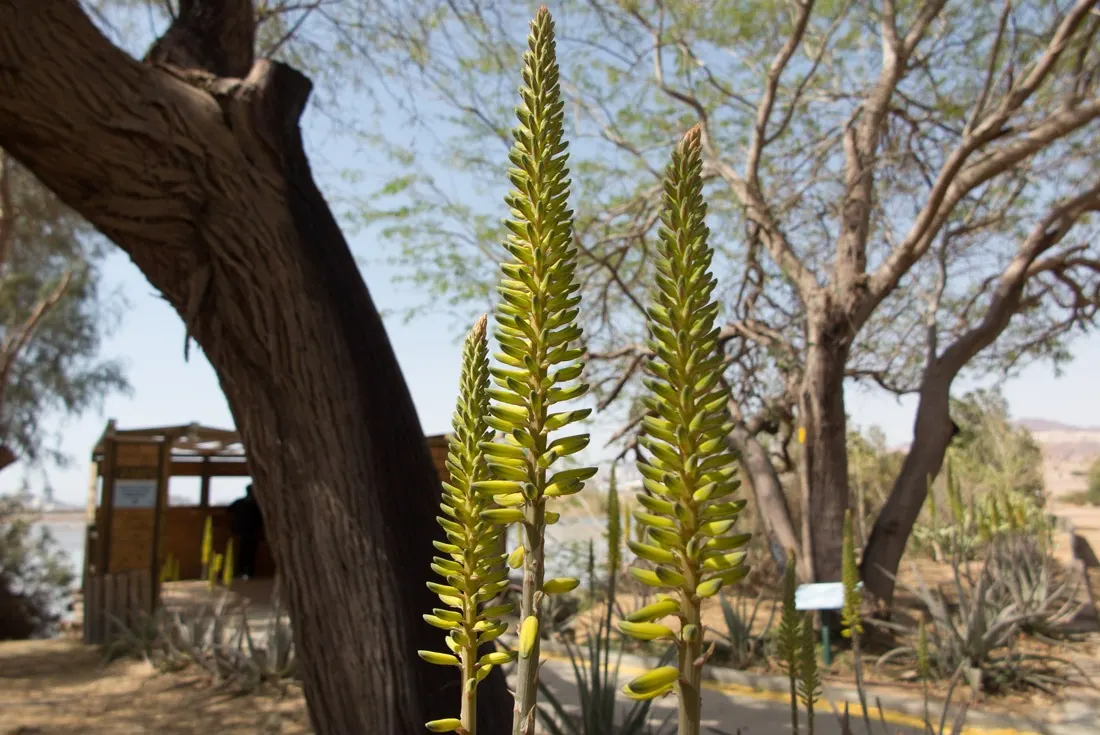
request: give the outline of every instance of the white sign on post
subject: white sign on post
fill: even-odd
[[[838,610],[844,607],[844,588],[842,582],[829,583],[804,584],[797,587],[795,593],[795,606],[797,610]],[[862,589],[862,581],[857,586]]]
[[[150,479],[116,479],[114,493],[114,507],[130,509],[151,508],[156,507],[157,481]]]

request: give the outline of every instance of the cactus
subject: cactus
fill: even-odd
[[[624,633],[643,640],[671,639],[679,649],[679,667],[663,667],[640,676],[625,687],[627,696],[645,700],[678,689],[680,735],[699,735],[701,669],[705,662],[701,601],[743,578],[748,570],[742,548],[749,539],[749,534],[728,535],[745,503],[729,499],[740,485],[735,476],[735,458],[727,449],[727,436],[732,427],[727,405],[728,391],[722,381],[723,363],[714,326],[719,306],[711,297],[717,283],[708,270],[714,253],[707,245],[706,208],[702,193],[700,130],[695,126],[675,148],[664,178],[665,197],[656,266],[657,294],[647,313],[651,348],[657,357],[647,363],[647,415],[639,443],[646,453],[638,464],[646,491],[636,497],[642,508],[635,512],[635,519],[647,529],[646,541],[628,544],[637,557],[657,564],[654,570],[631,567],[633,577],[663,593],[660,601],[641,610],[619,624]],[[672,614],[680,620],[679,633],[654,621]]]
[[[559,86],[553,21],[544,6],[531,22],[521,86],[509,177],[514,188],[506,198],[512,218],[504,222],[510,234],[504,246],[513,259],[501,264],[500,301],[495,315],[499,365],[490,370],[496,387],[488,392],[492,401],[486,421],[490,427],[505,434],[503,440],[481,443],[492,479],[476,483],[477,489],[495,497],[500,506],[483,512],[482,517],[498,523],[520,523],[523,529],[523,582],[520,642],[513,735],[529,735],[535,731],[540,625],[544,595],[566,592],[580,584],[576,579],[544,580],[544,543],[546,527],[557,520],[558,514],[547,509],[547,499],[576,494],[597,469],[584,467],[550,473],[555,461],[585,449],[590,439],[586,434],[551,439],[551,434],[588,416],[590,409],[550,412],[554,407],[585,395],[588,385],[576,382],[583,370],[583,349],[575,345],[583,333],[576,323],[579,285],[575,277],[577,250],[572,239],[572,213],[567,207],[569,188],[566,147],[563,137],[563,103]]]
[[[508,627],[498,617],[512,610],[510,604],[485,609],[482,604],[492,599],[507,585],[507,570],[500,552],[500,539],[507,527],[482,519],[482,512],[493,507],[489,496],[476,492],[473,486],[488,477],[483,451],[479,445],[492,434],[486,422],[489,382],[486,318],[482,315],[466,338],[463,351],[459,398],[453,418],[447,463],[451,481],[442,483],[442,509],[445,515],[437,518],[447,540],[432,542],[443,556],[434,556],[432,568],[446,583],[429,583],[428,587],[437,594],[444,606],[423,617],[429,624],[447,631],[446,644],[450,653],[418,651],[420,657],[431,663],[455,666],[460,670],[462,692],[460,717],[429,722],[425,725],[431,732],[447,732],[460,729],[469,735],[476,735],[477,715],[477,684],[497,665],[511,661],[515,654],[508,652],[494,652],[478,657],[478,646],[496,640]]]
[[[795,604],[796,576],[796,558],[793,551],[789,551],[783,579],[781,616],[779,628],[777,632],[777,649],[778,657],[788,676],[793,735],[798,735],[799,730],[797,684],[799,676],[800,644],[799,618]]]

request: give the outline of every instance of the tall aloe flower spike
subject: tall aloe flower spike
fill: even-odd
[[[574,346],[583,334],[576,323],[579,285],[575,281],[576,251],[572,239],[572,213],[567,207],[569,186],[563,130],[563,105],[559,88],[553,22],[545,6],[534,17],[524,58],[523,83],[508,177],[515,188],[505,197],[512,216],[505,223],[510,233],[504,246],[513,259],[501,265],[502,277],[498,290],[502,298],[496,314],[499,365],[490,370],[496,387],[488,393],[493,400],[486,423],[506,436],[503,441],[482,444],[493,480],[476,484],[504,507],[484,512],[481,517],[500,523],[521,523],[524,550],[511,559],[516,563],[521,555],[524,572],[513,735],[532,734],[535,726],[541,609],[544,595],[568,592],[579,584],[574,578],[544,580],[544,539],[546,526],[557,520],[557,514],[546,509],[547,499],[577,493],[597,470],[583,467],[550,473],[553,463],[588,446],[588,434],[551,439],[552,433],[586,417],[590,410],[551,411],[553,407],[584,395],[588,386],[575,382],[583,371],[583,349]]]
[[[483,604],[497,595],[507,584],[507,572],[499,549],[504,527],[482,519],[481,513],[493,505],[490,498],[474,491],[474,484],[489,477],[480,444],[492,433],[485,420],[488,406],[488,351],[486,335],[486,317],[482,315],[466,338],[463,351],[459,398],[453,418],[447,465],[451,481],[442,483],[442,515],[437,520],[445,532],[446,542],[432,542],[443,556],[434,557],[432,568],[446,583],[427,583],[445,607],[435,609],[423,618],[430,624],[447,631],[446,645],[451,653],[417,651],[421,658],[431,663],[455,666],[460,669],[463,691],[460,718],[450,718],[429,722],[426,726],[432,732],[458,731],[476,735],[477,686],[494,666],[514,660],[514,652],[494,652],[478,657],[478,647],[499,637],[508,628],[498,617],[512,610],[511,604],[485,608]]]
[[[700,731],[700,682],[704,657],[701,602],[744,577],[748,569],[742,549],[750,534],[728,534],[746,503],[729,499],[739,486],[726,437],[732,427],[727,405],[728,393],[721,380],[723,365],[715,325],[719,305],[710,298],[717,283],[708,271],[714,252],[707,246],[706,207],[702,194],[700,130],[693,127],[674,151],[664,179],[665,203],[659,235],[655,299],[647,311],[651,347],[657,358],[647,363],[649,394],[644,401],[651,414],[644,419],[641,443],[647,457],[638,463],[646,491],[636,497],[642,508],[633,513],[647,533],[645,542],[630,541],[630,549],[640,558],[657,564],[655,571],[632,567],[630,571],[639,581],[663,591],[657,602],[638,611],[619,624],[624,633],[643,640],[672,639],[679,648],[679,667],[666,666],[644,674],[626,686],[627,696],[645,700],[679,689],[679,735],[697,735]],[[672,615],[679,619],[679,633],[654,621]]]

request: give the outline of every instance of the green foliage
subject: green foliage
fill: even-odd
[[[951,561],[954,572],[946,590],[928,587],[914,568],[917,586],[899,583],[919,599],[932,624],[916,630],[916,643],[895,649],[881,657],[880,664],[898,657],[911,658],[930,676],[946,679],[973,673],[983,689],[994,692],[1033,688],[1046,691],[1071,679],[1075,669],[1071,663],[1041,652],[1021,650],[1020,643],[1029,635],[1051,638],[1065,635],[1066,625],[1078,614],[1084,603],[1077,600],[1082,579],[1074,572],[1064,576],[1050,546],[1022,533],[1000,533],[985,547],[981,563],[966,562],[956,555]]]
[[[842,558],[842,581],[844,592],[844,599],[841,617],[842,633],[846,638],[862,635],[863,631],[861,617],[862,595],[860,584],[859,569],[856,561],[852,525],[852,514],[849,510],[845,515],[843,535]]]
[[[483,519],[482,513],[494,506],[490,496],[475,491],[476,484],[488,478],[488,472],[481,445],[492,437],[487,422],[489,371],[486,318],[481,316],[468,335],[463,349],[459,396],[453,419],[447,460],[450,482],[442,482],[443,514],[437,520],[445,534],[445,541],[433,541],[434,546],[443,556],[434,556],[432,568],[445,582],[427,584],[444,606],[423,617],[428,623],[447,632],[446,644],[451,653],[419,651],[419,655],[428,662],[459,667],[463,693],[460,720],[455,720],[471,735],[477,732],[476,691],[478,683],[488,675],[493,666],[513,660],[513,653],[491,652],[479,658],[479,648],[500,636],[508,628],[499,618],[512,607],[486,609],[482,607],[508,585],[507,568],[499,551],[505,527]],[[426,724],[429,730],[443,732],[440,720]]]
[[[798,697],[807,713],[807,730],[810,735],[814,733],[814,706],[820,699],[822,692],[822,684],[817,663],[814,623],[812,612],[803,615],[799,631],[798,672]]]
[[[647,530],[646,542],[629,542],[634,554],[657,565],[653,570],[634,567],[631,571],[640,582],[657,588],[678,602],[679,633],[651,621],[620,623],[623,632],[642,639],[663,638],[675,640],[680,649],[679,677],[661,686],[641,689],[637,679],[625,688],[629,697],[652,698],[678,686],[680,699],[680,733],[698,733],[700,713],[700,671],[702,664],[701,601],[743,578],[749,569],[742,548],[748,541],[748,534],[729,534],[746,502],[729,500],[740,484],[735,476],[735,458],[727,449],[726,437],[732,427],[727,405],[728,391],[722,382],[723,360],[717,347],[718,330],[714,327],[719,305],[711,299],[717,283],[709,271],[714,253],[707,245],[706,208],[702,192],[702,161],[699,128],[694,128],[683,138],[666,170],[657,263],[656,297],[647,310],[651,348],[657,357],[647,363],[647,415],[639,443],[647,452],[638,464],[646,490],[636,498],[642,507],[634,516]]]
[[[608,489],[607,520],[606,538],[608,546],[608,555],[607,562],[609,579],[616,579],[621,569],[623,535],[623,521],[618,492],[615,471],[613,466],[610,475]]]
[[[801,644],[800,631],[800,621],[795,602],[796,583],[796,559],[794,553],[790,550],[783,578],[780,625],[777,634],[777,653],[781,664],[785,669],[788,677],[791,708],[792,732],[797,735],[799,731],[797,701],[797,684],[799,677],[800,648]]]
[[[128,389],[120,362],[98,359],[102,342],[114,324],[118,302],[99,287],[102,244],[88,226],[8,155],[0,150],[0,367],[0,445],[25,463],[35,465],[43,459],[61,463],[67,459],[54,446],[44,424],[48,417],[75,416],[98,406],[113,391]]]
[[[68,560],[45,526],[34,527],[34,518],[28,507],[28,495],[0,495],[0,640],[14,640],[41,637],[54,633],[73,581]]]
[[[550,707],[539,706],[539,716],[550,735],[656,735],[656,731],[647,724],[653,700],[636,701],[622,716],[617,716],[616,699],[623,648],[619,647],[617,653],[612,646],[612,627],[608,618],[601,618],[595,631],[586,638],[587,658],[576,652],[574,646],[567,643],[567,648],[574,675],[574,682],[579,698],[579,717],[572,715],[548,686],[540,680],[539,691]],[[614,583],[609,581],[607,590],[609,600],[613,600]],[[673,647],[662,659],[663,665],[676,653]]]
[[[129,626],[114,618],[115,636],[104,652],[108,660],[126,657],[144,659],[161,672],[175,672],[192,667],[200,671],[216,685],[237,694],[252,693],[265,684],[282,685],[299,677],[298,658],[290,622],[276,590],[268,618],[260,623],[264,633],[261,637],[253,634],[246,607],[233,607],[231,593],[225,591],[214,604],[172,611],[161,607],[152,616],[146,613]]]
[[[547,500],[577,494],[597,470],[583,466],[550,473],[553,464],[586,448],[589,438],[585,433],[551,439],[553,433],[587,417],[589,409],[550,412],[553,408],[584,396],[588,386],[578,380],[583,370],[580,326],[576,324],[580,299],[575,274],[577,251],[573,239],[566,147],[563,137],[563,104],[559,85],[553,22],[545,7],[533,19],[524,60],[523,77],[508,176],[514,188],[506,198],[512,217],[505,222],[509,234],[504,246],[513,259],[502,264],[495,333],[500,350],[495,356],[500,365],[490,371],[497,387],[489,390],[488,426],[505,434],[502,442],[482,442],[492,480],[475,483],[476,489],[494,497],[501,508],[482,511],[482,517],[498,523],[520,523],[525,531],[524,574],[516,710],[513,728],[515,735],[532,732],[535,723],[537,691],[536,685],[543,596],[572,590],[577,579],[544,580],[545,528],[556,521],[557,514],[547,510]]]
[[[1100,505],[1100,458],[1097,458],[1089,468],[1087,476],[1087,482],[1086,499],[1088,503],[1095,505]]]
[[[754,630],[764,595],[762,590],[751,604],[747,597],[740,597],[732,602],[724,592],[718,593],[727,632],[726,644],[729,650],[729,659],[727,663],[736,669],[747,669],[758,662],[767,663],[767,649],[776,610],[773,605],[760,633]]]

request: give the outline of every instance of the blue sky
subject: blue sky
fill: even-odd
[[[121,429],[194,422],[228,428],[234,424],[212,369],[199,349],[192,348],[190,363],[183,360],[184,331],[179,318],[121,252],[115,251],[104,268],[105,288],[119,288],[130,304],[118,329],[105,343],[103,354],[124,359],[133,388],[132,396],[109,396],[102,412],[91,412],[76,420],[51,419],[47,426],[62,436],[62,448],[73,460],[70,468],[44,468],[58,501],[82,505],[87,485],[89,453],[109,417],[116,418]],[[424,430],[431,435],[448,430],[459,370],[459,348],[450,314],[440,312],[405,323],[400,315],[386,319],[390,336],[416,403]],[[1014,417],[1038,417],[1080,425],[1100,425],[1100,394],[1096,382],[1096,365],[1100,364],[1100,337],[1092,335],[1074,344],[1075,359],[1058,379],[1048,365],[1033,365],[1004,386]],[[316,115],[307,115],[305,129],[316,173],[323,190],[331,197],[352,197],[358,192],[336,172],[351,170],[382,176],[388,166],[380,153],[352,145]],[[849,412],[858,427],[882,426],[891,445],[910,441],[915,400],[899,401],[877,390],[853,388],[848,391]],[[352,251],[370,261],[363,273],[376,302],[384,312],[422,303],[421,295],[401,290],[391,282],[395,270],[380,263],[386,244],[378,241],[377,230],[365,230],[351,238]],[[213,485],[214,502],[229,500],[241,491],[241,481],[223,480]],[[396,115],[381,120],[377,133],[388,136],[410,134]],[[19,466],[0,475],[0,491],[15,489],[25,475]],[[177,479],[170,490],[189,494],[197,492],[196,483]],[[41,472],[26,473],[32,490],[42,489]],[[594,440],[607,434],[609,426],[593,425]],[[378,182],[367,181],[366,188],[373,189]],[[971,387],[963,382],[956,391]]]

